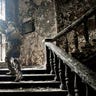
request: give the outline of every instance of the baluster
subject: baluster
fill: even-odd
[[[66,96],[71,96],[69,88],[69,82],[68,78],[69,80],[68,75],[68,68],[65,64],[65,76],[66,88],[68,91],[68,95]]]
[[[96,27],[96,12],[95,14],[95,29]]]
[[[48,73],[50,73],[51,70],[50,65],[50,51],[48,47],[46,45],[46,52],[45,56],[46,54],[45,58],[46,68]]]
[[[66,86],[65,81],[65,77],[64,73],[65,71],[65,67],[62,60],[59,59],[59,75],[61,84],[60,85],[60,89],[61,89],[63,90],[67,88],[66,87],[65,84]]]
[[[84,22],[84,35],[86,42],[85,47],[90,47],[91,44],[89,42],[89,35],[88,30],[88,26],[87,22],[88,24],[88,19],[85,19]]]
[[[65,50],[68,54],[69,51],[69,48],[68,43],[67,34],[65,37],[65,45],[64,43]]]
[[[95,27],[93,32],[92,33],[92,38],[93,46],[96,47],[96,38],[94,38],[96,35],[96,14],[95,12],[94,19],[94,27]]]
[[[77,75],[75,73],[74,80],[74,90],[75,96],[79,96],[78,92],[77,83]]]
[[[54,62],[55,60],[54,64],[54,68],[55,76],[54,80],[56,81],[60,81],[59,74],[59,64],[58,59],[56,54],[54,54],[54,60],[55,58]]]
[[[76,31],[74,31],[74,39],[73,39],[75,47],[75,50],[71,53],[73,57],[77,58],[78,60],[81,56],[80,55],[80,51],[78,47],[78,35]]]
[[[88,85],[86,83],[86,96],[89,96],[88,91]]]
[[[53,53],[51,49],[50,51],[50,65],[51,69],[50,74],[54,74],[54,62]]]
[[[73,53],[79,53],[80,52],[78,46],[78,36],[76,31],[74,31],[74,40],[75,48],[75,52]]]
[[[1,62],[2,60],[2,34],[0,34],[1,43],[0,41],[1,45]]]

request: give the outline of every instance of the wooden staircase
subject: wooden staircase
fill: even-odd
[[[94,6],[83,15],[78,19],[61,31],[57,33],[54,37],[50,38],[46,38],[44,41],[45,47],[46,53],[45,51],[46,65],[47,71],[52,74],[56,73],[55,74],[55,80],[60,80],[61,84],[60,83],[60,88],[64,90],[64,89],[68,90],[68,96],[96,96],[96,37],[95,40],[92,36],[92,33],[95,37],[96,35],[96,6]],[[94,24],[93,25],[95,26],[94,31],[90,30],[89,22],[92,18],[94,20]]]
[[[67,92],[67,90],[62,90],[59,88],[60,82],[58,81],[54,81],[54,78],[55,76],[51,74],[47,74],[47,71],[42,69],[43,70],[33,70],[32,68],[28,69],[30,68],[24,68],[23,70],[22,68],[23,78],[20,82],[14,82],[15,77],[13,77],[10,75],[6,75],[6,74],[8,71],[8,69],[0,69],[0,96],[13,96],[14,94],[18,94],[20,96],[30,96],[28,95],[32,96],[30,95],[37,96],[39,95],[42,96],[40,95],[45,96],[66,96]]]
[[[95,24],[96,26],[96,6],[92,8],[78,19],[75,21],[70,25],[60,32],[55,36],[53,38],[49,38],[44,40],[45,48],[45,58],[46,70],[38,70],[26,69],[22,69],[23,77],[23,79],[19,82],[14,82],[14,79],[16,78],[9,76],[11,75],[5,75],[8,70],[6,69],[0,69],[0,96],[7,96],[11,95],[13,96],[15,93],[19,95],[20,96],[27,96],[31,95],[36,96],[40,95],[45,96],[96,96],[96,66],[94,70],[88,69],[90,68],[86,66],[87,63],[89,67],[89,62],[90,60],[90,65],[95,59],[96,55],[93,55],[96,51],[96,50],[93,50],[92,47],[96,46],[91,44],[91,35],[89,35],[88,25],[88,21],[90,18],[94,18]],[[82,28],[80,27],[83,26],[83,32],[84,42],[82,42],[84,46],[80,46],[82,45],[79,41],[80,35],[77,29],[78,29],[78,27]],[[58,45],[58,40],[63,36],[64,38],[63,47],[65,48],[61,48],[59,44]],[[68,34],[71,34],[69,33],[73,33],[73,41],[68,38]],[[74,53],[71,49],[70,51],[70,44],[72,43],[74,46]],[[87,54],[89,56],[86,56],[86,52]],[[92,55],[93,57],[89,57]],[[90,54],[91,51],[92,54]],[[95,61],[94,64],[96,63]]]

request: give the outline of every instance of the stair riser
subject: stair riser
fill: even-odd
[[[25,81],[31,80],[35,81],[39,81],[44,80],[42,81],[49,80],[53,80],[54,78],[54,76],[45,76],[41,75],[43,76],[24,76],[22,80]],[[14,81],[15,79],[15,77],[8,77],[4,76],[6,77],[0,77],[0,81]]]
[[[6,93],[2,93],[4,92],[0,93],[0,96],[14,96],[15,93],[16,95],[17,96],[67,96],[67,92],[25,92],[27,93],[23,92],[17,93],[18,92]]]
[[[25,74],[43,74],[48,72],[45,70],[22,70],[22,73]],[[9,72],[8,70],[0,70],[0,74],[5,74]]]
[[[22,85],[22,83],[8,84],[4,83],[6,84],[0,84],[0,89],[10,89],[23,88],[31,88],[44,87],[42,88],[46,87],[57,88],[59,88],[60,83],[42,83],[44,84],[40,83],[33,83],[27,84],[29,83],[23,83]]]

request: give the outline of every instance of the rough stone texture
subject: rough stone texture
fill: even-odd
[[[57,16],[57,25],[58,27],[57,32],[59,32],[63,29],[65,28],[73,22],[79,18],[84,14],[92,7],[96,4],[96,1],[94,0],[69,0],[71,1],[65,0],[56,0],[55,4],[56,2]],[[81,26],[78,27],[75,31],[77,31],[77,33],[79,37],[79,44],[80,46],[78,47],[84,46],[85,42],[84,36],[82,36],[84,31],[83,28],[82,24]],[[69,44],[69,50],[73,51],[75,47],[74,45],[73,38],[74,40],[73,35],[74,31],[72,30],[72,32],[67,35]],[[88,22],[89,24],[88,23],[89,32],[89,34],[91,30],[92,32],[95,28],[95,26],[94,17],[90,18]],[[65,38],[64,36],[58,40],[59,46],[62,48],[64,48],[64,42]],[[91,32],[90,38],[92,39],[92,34]]]
[[[25,35],[23,40],[23,44],[21,50],[22,55],[21,56],[21,60],[22,60],[24,65],[41,64],[43,64],[44,58],[43,46],[42,41],[45,37],[50,37],[56,34],[57,30],[58,32],[60,31],[66,27],[81,16],[94,4],[93,1],[87,0],[69,0],[71,1],[65,0],[55,0],[55,3],[54,0],[33,0],[32,3],[32,19],[36,20],[35,21],[35,25],[36,29],[35,32],[28,34]],[[29,7],[27,3],[23,3],[30,0],[19,0],[20,2],[20,11],[22,14],[22,16],[20,16],[24,18],[20,18],[21,21],[26,20],[29,18],[28,13],[27,15],[28,9]],[[70,42],[69,43],[70,50],[74,50],[73,39],[73,34],[69,34],[68,37]],[[64,41],[64,38],[63,38],[62,38],[58,40],[59,44],[61,43],[61,46],[64,42],[60,42],[63,40]],[[80,30],[81,33],[79,35],[82,33],[81,27],[77,30],[81,29]],[[58,26],[56,30],[56,22]],[[55,7],[54,2],[56,5],[56,9],[55,11]],[[56,20],[56,15],[57,13],[57,23]],[[80,43],[83,43],[80,41],[79,39]],[[91,23],[89,26],[92,25]],[[84,39],[83,41],[85,42]],[[56,14],[55,13],[56,10]],[[22,6],[23,5],[25,6]]]
[[[21,49],[21,61],[23,61],[23,65],[41,64],[44,64],[44,46],[42,42],[42,41],[45,37],[49,37],[53,36],[57,33],[56,26],[56,21],[55,6],[53,1],[51,0],[33,0],[33,3],[32,3],[34,7],[33,10],[34,15],[32,15],[32,17],[35,21],[34,20],[35,26],[35,32],[29,33],[30,34],[25,34],[23,38],[23,43]],[[20,8],[21,12],[23,9],[23,14],[26,11],[28,7],[26,4],[23,6],[27,6],[27,7],[23,7],[22,4],[24,4],[25,1],[29,1],[27,0],[19,0],[21,1],[20,4]],[[22,19],[24,19],[28,18],[26,15],[25,18]]]
[[[58,32],[70,24],[74,21],[76,20],[84,14],[87,10],[91,8],[93,3],[92,4],[93,1],[96,2],[95,0],[91,1],[92,0],[73,0],[67,1],[69,0],[65,1],[67,0],[61,0],[61,3],[60,0],[56,0],[55,3],[56,3],[57,15],[58,28]]]

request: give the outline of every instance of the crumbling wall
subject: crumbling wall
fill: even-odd
[[[93,4],[94,6],[96,1],[95,0],[57,0],[54,2],[56,2],[57,16],[58,30],[58,32],[65,28],[66,27],[74,21],[78,19],[80,17],[85,13],[86,13],[86,11],[90,9],[92,6],[93,8]],[[94,1],[94,4],[93,2]]]
[[[71,24],[76,20],[79,18],[84,14],[92,7],[96,5],[96,1],[94,0],[55,0],[57,13],[57,32],[59,32]],[[83,34],[84,30],[83,31],[84,27],[82,26],[78,27],[75,31],[77,31],[79,37],[79,41],[80,45],[83,45],[84,47],[84,43],[85,41],[84,36],[80,36]],[[70,50],[74,50],[74,39],[73,34],[74,36],[74,32],[73,29],[71,33],[67,35],[69,44],[70,45],[69,48]],[[90,32],[90,30],[93,31],[95,27],[95,21],[94,23],[95,15],[94,17],[90,18],[88,22],[89,23],[88,28]],[[65,47],[64,44],[64,40],[65,40],[64,36],[61,38],[59,38],[57,43],[58,43],[60,47],[64,48]],[[92,34],[91,35],[92,37]]]
[[[33,11],[32,18],[33,20],[34,18],[35,30],[35,31],[31,33],[25,34],[23,36],[23,43],[21,47],[21,60],[24,66],[25,65],[41,64],[44,64],[44,46],[42,42],[43,39],[45,39],[45,37],[49,37],[53,36],[57,33],[56,20],[55,6],[53,0],[33,0],[32,3],[34,7],[32,11]],[[23,10],[23,12],[27,10],[28,7],[24,2],[29,0],[19,0],[21,1],[20,4],[21,11]],[[23,19],[29,18],[26,16]],[[21,5],[24,4],[24,6]],[[22,8],[23,6],[23,9]]]

